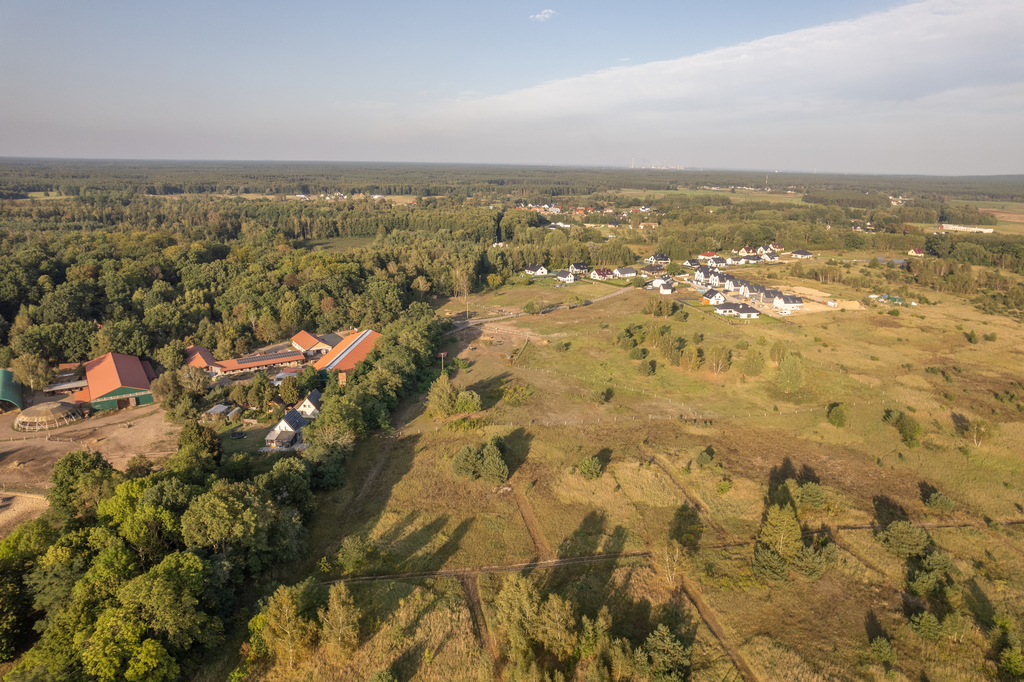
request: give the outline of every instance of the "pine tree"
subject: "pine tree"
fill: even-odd
[[[432,384],[428,394],[427,403],[427,410],[430,415],[443,418],[449,416],[455,412],[455,408],[459,393],[457,388],[451,383],[450,379],[446,373],[442,373]]]
[[[759,539],[760,543],[770,548],[785,560],[789,562],[795,559],[802,546],[801,537],[801,530],[795,512],[791,506],[772,505],[769,509],[766,519],[761,528]]]
[[[312,643],[316,632],[315,625],[299,615],[299,608],[294,587],[281,586],[270,599],[262,636],[277,662],[292,670]]]
[[[886,548],[890,553],[902,559],[906,559],[912,556],[918,556],[922,554],[929,541],[928,533],[923,529],[915,527],[909,521],[896,521],[889,525],[887,529],[879,533],[876,537]]]
[[[528,578],[514,573],[506,579],[495,601],[496,621],[508,640],[512,658],[519,659],[527,652],[535,631],[538,616],[539,600],[536,588]]]
[[[500,450],[494,444],[489,444],[482,450],[479,471],[480,477],[491,483],[498,484],[506,482],[509,476],[508,468],[502,457]]]

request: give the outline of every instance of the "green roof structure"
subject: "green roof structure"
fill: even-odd
[[[0,370],[0,401],[5,401],[15,406],[20,410],[23,409],[22,396],[22,386],[15,378],[13,374],[10,370]]]

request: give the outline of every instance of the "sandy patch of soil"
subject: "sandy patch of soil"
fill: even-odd
[[[0,538],[6,537],[17,525],[38,517],[46,510],[48,504],[45,498],[39,495],[7,493],[0,493]]]

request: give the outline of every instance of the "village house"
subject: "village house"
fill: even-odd
[[[654,265],[666,265],[670,263],[671,259],[663,254],[657,253],[648,257],[645,261],[646,263]]]
[[[267,435],[265,439],[267,447],[276,448],[283,448],[292,447],[302,441],[301,429],[308,426],[308,422],[297,410],[292,409],[281,419]]]
[[[614,273],[610,269],[606,268],[595,268],[590,275],[591,278],[597,280],[602,281],[611,279],[615,277]]]
[[[785,310],[789,311],[801,309],[803,306],[802,298],[796,296],[786,295],[776,295],[773,300],[773,307],[779,310]]]
[[[542,265],[536,264],[531,264],[526,266],[525,271],[527,275],[536,276],[543,276],[548,274],[547,268]]]
[[[796,250],[791,253],[791,257],[799,259],[808,259],[813,257],[813,254],[811,252],[804,250]]]
[[[725,296],[720,292],[716,291],[713,289],[709,289],[703,293],[700,300],[703,305],[717,305],[725,302]]]
[[[753,255],[757,254],[757,250],[749,246],[745,246],[738,250],[738,255],[744,257]]]
[[[556,273],[556,277],[560,282],[567,283],[571,283],[576,281],[576,276],[572,273],[567,270],[561,270]]]
[[[572,263],[569,268],[569,271],[573,274],[580,275],[584,275],[589,272],[589,268],[586,263],[579,262],[577,263]]]
[[[310,357],[322,355],[330,350],[332,346],[311,333],[304,331],[300,331],[290,339],[292,347]]]
[[[640,272],[643,276],[647,277],[656,276],[665,273],[665,268],[660,265],[646,265],[640,268]]]
[[[706,261],[715,258],[718,254],[714,252],[706,252],[699,255],[698,258],[701,261]]]
[[[313,389],[294,409],[307,420],[314,419],[319,415],[321,399],[321,394],[319,390]]]
[[[625,278],[630,278],[634,277],[638,274],[636,269],[632,267],[627,266],[625,267],[615,268],[614,273],[615,277],[622,279]]]
[[[924,257],[925,253],[923,249],[919,248],[913,248],[908,251],[908,255],[914,257]]]
[[[696,268],[700,267],[700,262],[697,258],[692,258],[684,261],[682,265],[689,268]]]
[[[740,319],[759,319],[759,311],[746,303],[723,303],[716,306],[715,311],[717,314],[736,317]]]

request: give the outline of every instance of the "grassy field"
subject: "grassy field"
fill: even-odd
[[[613,341],[623,326],[652,321],[639,312],[650,292],[633,290],[593,305],[508,320],[448,336],[445,350],[469,363],[452,380],[484,397],[483,419],[468,431],[452,431],[425,414],[419,399],[405,402],[395,419],[396,434],[362,442],[353,456],[346,487],[321,497],[306,556],[289,570],[294,581],[315,573],[318,560],[335,556],[344,538],[358,533],[373,545],[362,576],[510,564],[613,552],[654,550],[681,532],[680,509],[695,509],[699,519],[696,544],[683,561],[696,596],[671,588],[660,564],[648,557],[529,572],[539,590],[571,598],[579,614],[593,616],[603,603],[615,614],[614,634],[638,640],[662,621],[694,643],[693,680],[736,679],[735,655],[765,680],[883,679],[883,669],[870,659],[869,640],[884,633],[898,650],[897,679],[962,680],[991,677],[986,636],[996,614],[1024,619],[1024,475],[1018,463],[1024,425],[1019,399],[998,401],[996,394],[1022,389],[1020,327],[1008,318],[983,315],[964,299],[927,292],[933,303],[895,310],[886,304],[738,324],[688,308],[656,322],[706,352],[719,345],[732,352],[731,367],[717,375],[705,367],[689,372],[664,362],[659,350],[646,346],[658,367],[649,377]],[[488,659],[486,642],[501,640],[491,606],[503,577],[486,573],[474,579],[482,605],[483,624],[471,619],[473,589],[450,579],[389,580],[357,587],[357,599],[364,608],[363,644],[356,661],[393,661],[401,679],[473,679],[503,662]],[[804,529],[832,532],[840,548],[840,564],[822,579],[764,584],[751,571],[753,549],[770,491],[805,481],[818,481],[829,497],[825,509],[800,512]],[[951,579],[964,596],[965,625],[956,637],[927,642],[909,628],[906,601],[907,563],[887,553],[874,534],[895,517],[926,525],[933,545],[951,556],[957,569]],[[451,470],[452,455],[497,433],[507,439],[508,486],[460,479]],[[470,297],[473,315],[520,306],[535,297],[554,304],[571,292],[586,297],[614,290],[595,282],[555,289],[549,279],[528,286],[508,287]],[[776,386],[777,367],[770,360],[761,376],[744,377],[739,368],[746,354],[767,352],[779,340],[800,357],[804,386],[786,394]],[[919,447],[910,447],[882,420],[887,409],[911,414],[924,428]],[[781,267],[771,283],[783,289],[810,285],[831,297],[862,301],[867,291],[789,278]],[[334,668],[313,656],[306,679],[360,679]],[[979,446],[964,434],[964,426],[979,418],[999,425]],[[838,401],[847,405],[850,425],[839,429],[826,421],[826,406]],[[953,512],[941,513],[923,504],[932,490],[942,492],[957,503]],[[575,468],[590,455],[601,462],[602,476],[586,481]],[[722,631],[718,637],[696,611],[690,597],[699,598]],[[971,345],[964,334],[973,329],[996,338]],[[714,459],[700,467],[696,455],[711,446]],[[442,304],[441,313],[465,310],[461,301]],[[516,385],[530,398],[508,402]],[[506,355],[524,349],[514,366]],[[863,261],[875,254],[844,253]]]
[[[322,250],[331,253],[340,253],[369,245],[374,241],[375,237],[341,237],[337,238],[329,238],[314,240],[307,240],[306,247],[315,250]]]
[[[1019,235],[1024,234],[1024,203],[992,201],[980,201],[954,200],[949,203],[956,205],[971,205],[976,207],[982,212],[996,217],[998,221],[996,232],[1002,234],[1012,234]]]
[[[617,193],[623,196],[644,198],[649,197],[656,199],[668,196],[718,196],[729,199],[733,203],[737,202],[750,201],[778,203],[793,203],[802,204],[802,194],[786,194],[784,190],[780,193],[743,190],[737,189],[735,193],[728,190],[698,190],[682,189],[666,191],[656,191],[621,189]]]

